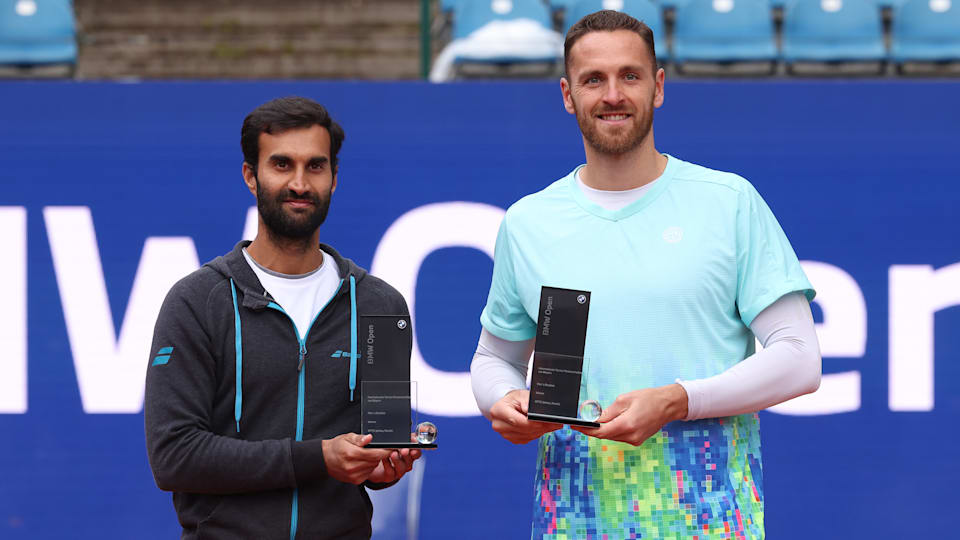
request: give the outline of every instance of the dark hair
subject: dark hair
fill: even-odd
[[[298,128],[307,128],[317,124],[324,127],[330,135],[330,158],[332,171],[337,172],[337,155],[345,137],[343,129],[330,116],[326,109],[316,101],[306,98],[293,96],[275,99],[261,105],[252,111],[244,120],[241,131],[241,145],[244,159],[256,172],[259,159],[259,137],[261,133],[276,134]]]
[[[654,73],[658,69],[657,65],[653,32],[646,24],[627,14],[611,10],[601,10],[585,16],[571,26],[566,35],[564,46],[564,64],[565,70],[569,75],[570,52],[574,44],[582,37],[590,32],[605,31],[626,30],[638,34],[646,43]]]

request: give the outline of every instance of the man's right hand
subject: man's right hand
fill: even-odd
[[[531,421],[526,417],[530,391],[517,389],[508,393],[491,407],[490,412],[492,427],[506,439],[515,444],[524,444],[547,433],[562,428],[560,424]]]
[[[374,438],[369,434],[361,436],[355,433],[346,433],[331,439],[322,440],[323,455],[328,474],[339,481],[358,485],[366,481],[382,460],[388,459],[393,450],[387,449],[373,449],[363,448]]]

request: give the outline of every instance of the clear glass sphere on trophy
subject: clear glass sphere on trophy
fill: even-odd
[[[581,374],[580,399],[578,413],[578,418],[586,422],[596,423],[602,415],[603,410],[600,402],[599,389],[599,379],[597,371],[597,367],[589,356],[584,356],[582,363]]]
[[[432,423],[428,421],[424,421],[417,424],[416,437],[417,442],[423,445],[431,445],[436,442],[438,433],[437,427]]]

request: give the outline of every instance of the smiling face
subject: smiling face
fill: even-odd
[[[664,71],[651,64],[650,54],[644,41],[637,33],[627,30],[589,32],[578,39],[571,49],[567,64],[568,76],[560,81],[566,110],[576,116],[586,144],[595,151],[603,154],[620,155],[636,149],[646,141],[652,130],[654,108],[660,107],[663,102]]]
[[[244,163],[243,172],[247,186],[256,195],[258,208],[262,222],[271,236],[281,239],[294,240],[303,240],[311,238],[325,219],[332,194],[336,187],[336,172],[332,169],[330,157],[330,135],[325,127],[314,125],[310,127],[292,129],[276,134],[263,133],[259,134],[259,158],[256,172],[248,163]]]

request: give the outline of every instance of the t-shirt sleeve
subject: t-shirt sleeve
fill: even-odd
[[[745,188],[739,197],[737,221],[737,304],[741,319],[748,327],[759,313],[784,295],[793,292],[803,292],[808,301],[814,298],[815,292],[805,274],[792,247],[774,215],[753,186],[745,182]]]
[[[522,303],[517,284],[514,256],[514,247],[505,217],[500,226],[495,247],[493,274],[487,303],[482,312],[480,319],[482,326],[493,335],[509,341],[520,341],[534,338],[536,331],[536,323],[529,317]]]

